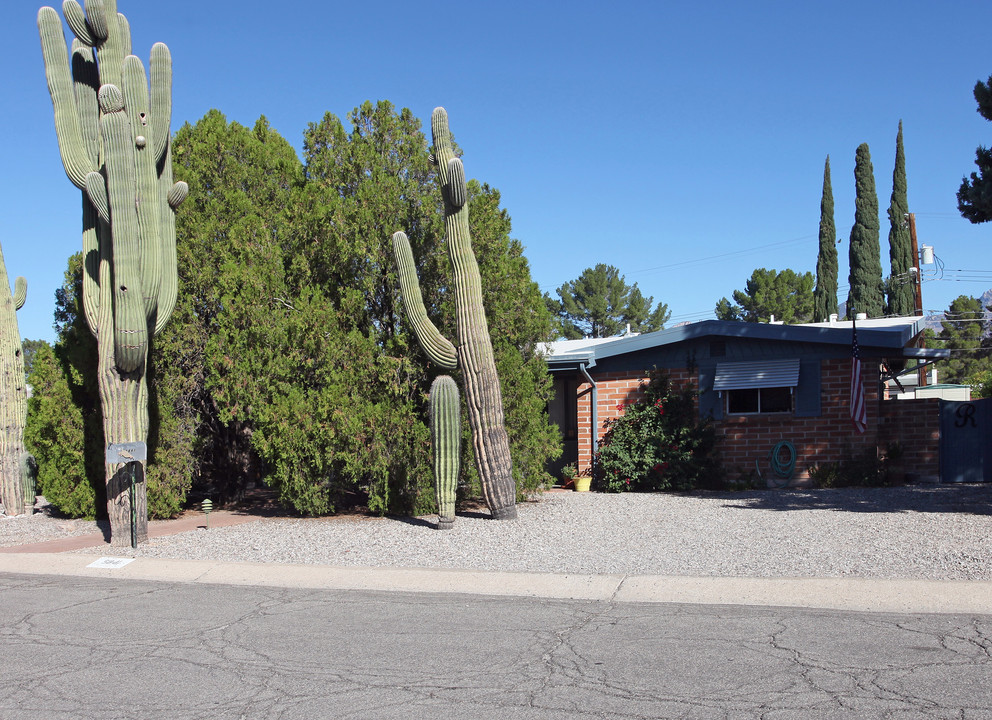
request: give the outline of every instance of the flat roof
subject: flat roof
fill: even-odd
[[[840,321],[791,325],[713,320],[707,320],[647,333],[605,338],[590,338],[578,340],[562,340],[545,344],[546,361],[551,365],[559,366],[575,364],[594,366],[597,360],[706,337],[754,339],[850,346],[852,339],[852,321]],[[857,320],[858,340],[861,350],[875,354],[881,351],[900,350],[900,356],[937,359],[949,357],[949,352],[945,350],[909,347],[925,327],[925,317],[913,316]]]

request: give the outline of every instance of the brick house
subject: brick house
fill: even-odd
[[[807,477],[808,468],[876,451],[884,453],[891,442],[901,442],[906,468],[920,477],[938,475],[939,398],[886,400],[885,382],[905,374],[908,359],[923,365],[948,356],[947,351],[917,348],[924,325],[923,317],[859,320],[857,327],[867,408],[867,431],[855,432],[849,408],[852,336],[852,323],[841,321],[802,325],[704,321],[640,335],[550,343],[546,360],[554,380],[555,396],[549,406],[550,417],[562,431],[564,453],[556,468],[572,462],[588,473],[598,444],[605,432],[605,421],[618,415],[617,406],[635,400],[650,368],[665,368],[676,382],[692,382],[699,390],[699,415],[712,417],[716,425],[723,467],[729,479],[754,473],[756,466],[767,470],[770,450],[781,440],[789,441],[796,449],[796,477]]]

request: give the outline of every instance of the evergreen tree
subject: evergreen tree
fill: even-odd
[[[857,148],[855,169],[856,197],[855,222],[850,234],[849,261],[850,268],[849,281],[850,288],[847,303],[847,315],[852,318],[855,313],[866,313],[869,318],[883,316],[885,310],[884,289],[880,256],[878,203],[870,154],[868,145],[864,143]]]
[[[150,358],[157,380],[150,402],[148,501],[151,516],[174,515],[189,494],[224,501],[235,499],[257,480],[272,487],[283,504],[305,514],[322,514],[363,499],[374,512],[430,512],[433,507],[426,395],[434,375],[402,315],[390,240],[396,227],[406,227],[416,249],[425,300],[444,332],[453,334],[454,314],[444,278],[450,276],[444,249],[439,195],[418,119],[384,102],[355,109],[349,120],[350,130],[330,114],[307,130],[304,141],[307,163],[262,118],[249,130],[215,111],[178,131],[172,144],[176,178],[188,182],[191,194],[177,217],[179,299],[171,322],[155,340]],[[539,348],[553,337],[553,321],[531,276],[520,243],[510,238],[510,219],[495,189],[469,182],[470,215],[503,394],[518,489],[525,494],[545,484],[544,464],[559,451],[558,430],[548,423],[545,407],[552,389]],[[76,462],[69,448],[80,445],[67,434],[54,451],[66,468]],[[57,428],[57,402],[47,404],[45,428]],[[66,346],[79,349],[90,336],[86,327]],[[66,390],[52,386],[42,396],[66,398]],[[459,484],[470,494],[473,480],[469,469]],[[475,467],[469,455],[462,467]]]
[[[887,283],[888,314],[898,316],[912,316],[915,312],[915,280],[909,271],[914,265],[911,238],[907,219],[909,211],[902,122],[900,121],[897,137],[895,163],[893,174],[893,187],[888,215],[890,223],[889,240],[889,250],[891,274]]]
[[[56,342],[53,348],[46,343],[37,350],[28,380],[33,392],[28,402],[28,419],[24,440],[39,464],[38,492],[66,516],[92,518],[106,516],[106,489],[103,459],[105,450],[100,400],[97,386],[96,341],[84,320],[82,300],[83,256],[81,252],[70,257],[62,286],[56,290],[55,326]]]
[[[229,332],[249,307],[256,311],[251,330],[261,344],[279,306],[284,257],[292,233],[288,219],[303,182],[302,166],[293,147],[274,130],[263,115],[251,128],[227,120],[221,112],[212,109],[194,125],[187,123],[176,132],[173,144],[175,176],[188,183],[191,193],[177,217],[178,298],[172,321],[154,342],[150,361],[157,378],[151,437],[157,447],[149,467],[150,479],[177,489],[196,487],[196,494],[222,502],[236,500],[262,478],[265,467],[251,443],[252,424],[240,407],[227,413],[229,367],[239,358],[217,346],[216,338],[222,331]]]
[[[825,160],[819,229],[819,248],[816,269],[816,285],[814,293],[812,320],[816,322],[828,321],[830,315],[838,312],[837,294],[838,290],[838,258],[834,212],[834,204],[831,181],[829,155]]]
[[[22,351],[24,362],[26,378],[29,375],[32,369],[34,358],[38,350],[49,343],[43,340],[38,340],[22,339]]]
[[[635,283],[628,286],[624,277],[616,267],[602,263],[583,271],[579,278],[563,284],[557,291],[559,299],[547,298],[548,307],[559,319],[564,336],[569,339],[610,337],[625,331],[628,323],[632,332],[649,332],[661,329],[670,316],[667,305],[663,303],[653,306],[653,297],[644,297]]]
[[[944,314],[940,332],[932,346],[949,349],[951,353],[950,359],[939,364],[939,379],[943,382],[962,384],[980,384],[992,366],[992,340],[989,336],[990,322],[979,299],[963,295],[955,299]]]
[[[770,322],[772,315],[777,320],[790,324],[808,322],[812,319],[814,298],[813,293],[814,278],[811,272],[799,273],[787,268],[781,272],[759,268],[754,271],[743,292],[739,290],[733,291],[734,304],[724,297],[717,303],[715,311],[717,319],[750,322]]]
[[[959,210],[963,217],[976,224],[992,221],[992,149],[980,145],[976,151],[976,163],[979,172],[973,172],[963,179],[957,194]],[[992,121],[992,76],[985,83],[978,81],[973,92],[978,106],[977,110],[981,116],[987,120]]]

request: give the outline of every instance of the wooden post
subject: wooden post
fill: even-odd
[[[923,316],[922,294],[922,279],[915,221],[915,214],[909,213],[908,215],[914,272],[914,284],[915,314],[918,316]],[[918,371],[918,387],[923,387],[927,385],[926,374],[926,365],[921,365]],[[925,337],[921,332],[917,345],[921,348],[925,348]]]

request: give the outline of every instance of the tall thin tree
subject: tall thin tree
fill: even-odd
[[[838,290],[838,254],[836,246],[836,229],[834,219],[834,205],[830,169],[830,160],[828,155],[825,162],[819,228],[819,246],[816,270],[816,286],[814,292],[814,302],[813,321],[820,322],[828,320],[830,315],[838,312],[837,294]]]
[[[898,316],[912,316],[915,309],[913,279],[909,271],[913,264],[911,238],[907,219],[909,211],[902,122],[900,121],[897,137],[895,163],[893,174],[893,188],[888,213],[890,224],[889,237],[889,252],[891,273],[887,285],[888,314]]]
[[[879,234],[880,230],[877,195],[868,143],[863,143],[857,148],[855,169],[856,195],[855,221],[850,234],[849,261],[850,266],[849,281],[850,286],[847,304],[847,315],[852,318],[855,313],[866,313],[869,318],[883,316],[885,308],[884,289],[880,256]]]

